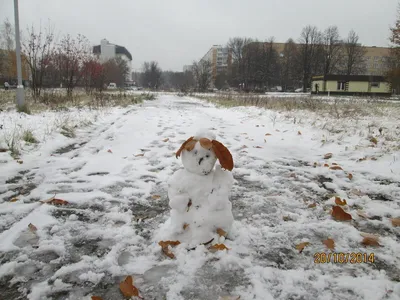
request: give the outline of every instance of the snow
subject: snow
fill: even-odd
[[[106,299],[121,299],[118,284],[129,274],[145,299],[217,299],[221,296],[236,295],[244,299],[400,299],[400,229],[391,225],[390,218],[400,217],[399,107],[390,108],[385,114],[337,119],[333,116],[304,111],[276,112],[253,107],[220,108],[193,98],[159,94],[157,100],[125,108],[114,108],[106,111],[72,110],[65,112],[46,112],[30,116],[7,112],[0,112],[0,120],[5,125],[0,138],[31,129],[40,142],[34,146],[21,143],[23,164],[16,163],[8,153],[0,153],[0,294],[9,298],[48,299],[89,299],[92,294]],[[228,175],[224,196],[228,192],[234,221],[228,237],[223,243],[231,250],[212,253],[203,244],[190,252],[185,242],[171,249],[177,258],[171,259],[162,254],[158,241],[167,238],[166,233],[171,223],[169,182],[193,188],[190,192],[209,190],[217,173]],[[232,152],[235,167],[231,172],[220,169],[217,161],[215,172],[207,175],[188,174],[175,154],[182,143],[196,134],[204,126]],[[328,252],[322,241],[328,238],[335,239],[335,253],[374,253],[376,262],[356,264],[314,264],[314,253]],[[346,209],[355,219],[350,222],[334,221],[329,213],[336,195],[347,201]],[[58,122],[62,119],[76,127],[76,138],[68,138],[60,134]],[[361,232],[379,235],[381,247],[363,247]],[[66,206],[53,206],[37,202],[55,195],[69,202]],[[300,254],[295,245],[301,242],[311,242]],[[337,162],[344,170],[332,170],[323,166]],[[358,209],[364,212],[372,219],[364,219],[357,214]],[[29,222],[37,227],[36,233],[28,231]],[[333,153],[332,159],[323,159],[327,152]],[[371,135],[379,141],[376,145],[370,142]],[[19,199],[15,202],[8,202],[14,195]]]

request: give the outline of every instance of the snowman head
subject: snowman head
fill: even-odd
[[[192,173],[203,175],[208,175],[212,170],[218,158],[222,168],[231,171],[233,168],[233,160],[230,151],[221,143],[216,140],[214,134],[208,131],[199,131],[196,135],[191,137],[182,144],[176,155],[177,159],[182,153],[182,162],[186,170]]]

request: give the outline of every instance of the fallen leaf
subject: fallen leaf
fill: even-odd
[[[271,136],[273,134],[267,133],[266,132],[265,136]]]
[[[364,237],[361,243],[366,246],[381,246],[378,241],[378,238],[372,237]]]
[[[152,195],[152,199],[156,200],[161,198],[161,196],[159,195]]]
[[[214,245],[213,245],[210,247],[209,248],[210,251],[213,252],[227,250],[231,250],[228,248],[223,244],[216,244]]]
[[[342,201],[340,197],[335,197],[335,203],[338,205],[342,206],[347,205],[347,203],[345,199],[343,200]]]
[[[220,236],[226,237],[227,235],[227,231],[226,233],[223,229],[219,228],[217,230],[217,234]]]
[[[364,161],[368,159],[365,157],[361,157],[363,158],[360,158],[356,161],[359,162]]]
[[[142,154],[136,154],[135,157],[143,157],[144,155],[144,153],[140,153]],[[175,156],[175,153],[174,154]]]
[[[133,285],[133,279],[129,274],[123,282],[121,282],[119,286],[120,290],[125,297],[130,298],[134,296],[143,299],[143,298],[139,296],[139,292],[137,288]]]
[[[101,297],[97,296],[91,296],[91,300],[103,300]]]
[[[370,218],[365,214],[366,213],[360,210],[357,210],[357,215],[358,215],[363,218],[368,219]]]
[[[400,218],[392,218],[391,221],[393,226],[396,227],[400,226]]]
[[[303,134],[299,131],[298,130],[298,135],[302,135]]]
[[[21,160],[17,160],[17,163],[22,164],[23,164],[23,161]]]
[[[190,198],[187,205],[187,213],[192,205],[192,201]]]
[[[47,202],[48,204],[59,205],[65,205],[69,204],[69,202],[61,199],[53,198],[51,201]]]
[[[169,140],[169,138],[166,138],[162,141],[164,142],[168,142]]]
[[[112,153],[112,150],[110,149],[107,150],[108,153]]]
[[[329,167],[329,164],[324,164],[324,167]]]
[[[332,153],[328,153],[324,155],[324,159],[328,159],[332,158],[333,154]]]
[[[175,258],[175,255],[170,251],[169,246],[176,246],[180,244],[180,242],[178,241],[160,241],[158,244],[162,247],[162,251],[164,254],[172,259]]]
[[[329,168],[332,170],[343,170],[340,166],[336,165],[333,166]]]
[[[283,216],[283,221],[290,221],[291,220],[290,216]]]
[[[253,148],[262,148],[264,147],[258,146],[253,146]]]
[[[5,148],[0,148],[0,153],[6,152],[9,150]]]
[[[349,173],[347,177],[351,180],[353,179],[353,177],[352,173]]]
[[[377,161],[377,159],[378,158],[374,157],[369,158],[374,161]]]
[[[332,165],[339,165],[336,163],[332,163]]]
[[[221,296],[217,299],[220,300],[240,300],[240,296]]]
[[[323,241],[323,244],[329,249],[334,250],[335,247],[335,243],[333,239],[328,238],[328,239]]]
[[[18,198],[17,197],[13,197],[9,202],[14,202],[18,201]]]
[[[317,204],[316,203],[312,203],[308,205],[308,208],[313,208],[317,206]]]
[[[308,242],[304,242],[302,243],[301,243],[297,245],[296,244],[296,249],[299,250],[299,253],[303,253],[302,252],[306,246],[310,245],[310,243]]]
[[[339,221],[347,221],[352,220],[352,216],[344,211],[340,206],[333,206],[331,214],[333,218]]]
[[[183,229],[186,230],[186,228],[190,227],[189,226],[189,224],[185,223],[184,222]]]
[[[374,137],[373,136],[370,140],[370,142],[374,143],[376,145],[378,142],[378,140]]]
[[[36,232],[37,231],[37,227],[31,223],[28,225],[28,229],[29,228],[31,232]]]

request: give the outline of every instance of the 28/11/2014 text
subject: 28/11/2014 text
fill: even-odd
[[[374,263],[375,261],[375,257],[374,253],[364,253],[360,252],[344,253],[346,252],[330,253],[318,252],[314,254],[314,263],[318,264],[325,263],[337,263],[341,264],[348,263],[354,264],[367,263]]]

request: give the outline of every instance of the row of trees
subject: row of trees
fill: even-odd
[[[43,30],[41,28],[37,29],[32,26],[25,31],[22,35],[22,51],[23,65],[29,69],[30,79],[30,83],[35,99],[39,97],[44,87],[65,87],[70,97],[75,86],[83,86],[89,94],[95,89],[102,91],[107,83],[114,82],[118,85],[122,86],[129,71],[127,63],[122,58],[117,58],[104,62],[100,62],[97,57],[93,55],[93,51],[88,39],[82,35],[78,35],[74,37],[68,34],[62,37],[58,40],[55,39],[54,28],[49,26]],[[0,73],[1,77],[11,79],[16,77],[12,64],[12,57],[15,57],[15,48],[14,29],[10,22],[6,20],[1,27],[0,36],[1,46],[3,55],[0,59]]]

